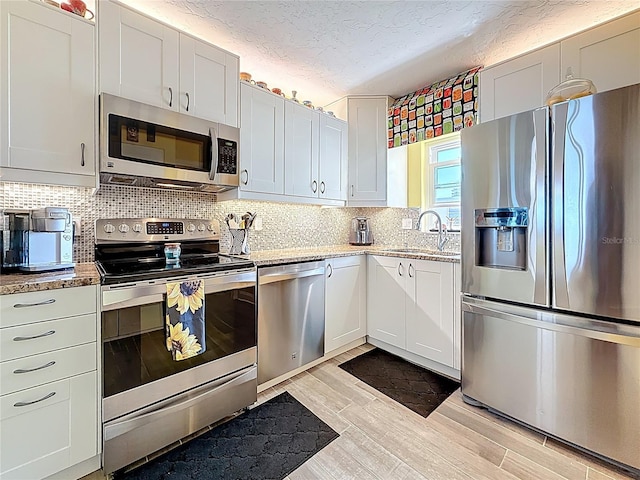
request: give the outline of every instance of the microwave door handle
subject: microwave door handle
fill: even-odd
[[[212,144],[211,153],[211,168],[209,174],[209,179],[214,181],[218,168],[219,155],[218,148],[218,138],[216,132],[214,128],[210,128],[209,132]]]

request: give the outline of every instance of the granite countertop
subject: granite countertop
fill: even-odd
[[[265,266],[296,262],[324,260],[324,259],[356,255],[369,254],[407,258],[441,261],[455,263],[460,263],[460,254],[449,252],[442,253],[427,249],[384,246],[368,246],[336,245],[323,247],[292,249],[283,249],[260,251],[255,252],[248,256],[242,256],[251,260],[258,266]]]
[[[100,276],[93,262],[87,263],[78,263],[74,269],[37,273],[12,273],[0,275],[0,295],[40,291],[91,285],[96,285],[100,283]]]

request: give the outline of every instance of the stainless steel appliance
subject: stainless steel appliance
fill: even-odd
[[[369,245],[373,244],[374,240],[373,233],[370,228],[369,221],[368,217],[356,217],[352,219],[351,229],[350,232],[349,243],[353,245]]]
[[[101,275],[101,305],[103,377],[103,463],[105,473],[110,473],[170,444],[255,402],[257,398],[256,268],[251,261],[219,255],[220,224],[216,221],[147,218],[143,219],[105,219],[96,221],[96,264]],[[165,330],[166,283],[187,280],[204,280],[206,352],[175,362],[166,347]],[[179,261],[175,264],[176,242],[180,243]],[[173,255],[165,257],[165,243],[171,244],[167,251]]]
[[[304,262],[295,264],[260,268],[258,275],[258,383],[262,384],[323,356],[324,354],[325,296],[324,277],[325,271],[324,262]]]
[[[74,268],[73,255],[73,226],[69,209],[57,207],[47,207],[42,209],[24,210],[16,210],[4,209],[2,217],[3,221],[2,236],[2,269],[29,272],[37,272]]]
[[[462,391],[467,401],[489,407],[565,441],[630,468],[640,471],[640,250],[640,84],[565,102],[475,126],[462,131],[462,300],[463,320]]]
[[[100,183],[220,192],[239,186],[238,154],[239,129],[176,112],[103,93],[100,97],[101,116],[100,135]]]

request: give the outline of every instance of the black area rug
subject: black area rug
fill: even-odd
[[[129,472],[114,476],[119,480],[212,480],[217,479],[232,480],[236,479],[251,480],[282,479],[339,436],[337,433],[288,393],[284,393],[245,413]]]
[[[458,382],[413,364],[380,349],[376,348],[357,357],[339,365],[343,369],[374,388],[422,416],[426,417],[452,393],[460,386]]]

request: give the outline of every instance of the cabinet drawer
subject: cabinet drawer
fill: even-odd
[[[96,341],[97,314],[85,315],[23,325],[0,329],[0,362],[33,355]]]
[[[97,418],[96,373],[92,372],[0,397],[0,420],[2,427],[0,431],[0,479],[27,479],[44,478],[89,458],[97,453]]]
[[[96,343],[92,342],[87,344],[9,361],[0,364],[0,381],[3,395],[76,375],[96,369]]]
[[[97,312],[97,286],[86,286],[66,289],[62,289],[6,295],[0,295],[0,328],[60,318],[93,313]]]

